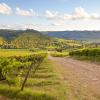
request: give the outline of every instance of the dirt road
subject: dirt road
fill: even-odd
[[[100,66],[92,63],[81,61],[75,60],[71,58],[63,58],[53,57],[49,56],[49,59],[54,62],[54,65],[59,74],[60,74],[62,81],[64,81],[66,90],[66,100],[100,100]]]

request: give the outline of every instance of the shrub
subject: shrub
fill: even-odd
[[[88,59],[100,61],[100,49],[94,48],[96,49],[87,49],[77,50],[70,52],[69,53],[70,56],[76,56],[80,58],[80,57],[83,58],[87,59],[90,60]]]

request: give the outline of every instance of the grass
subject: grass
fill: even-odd
[[[67,52],[53,52],[52,51],[51,56],[56,57],[65,57],[69,55],[69,53]]]
[[[31,55],[33,53],[28,50],[22,49],[0,49],[0,57],[4,57],[15,56],[22,56]]]
[[[53,62],[51,62],[46,58],[44,62],[41,65],[37,71],[35,75],[31,72],[25,87],[24,91],[19,91],[20,88],[16,86],[12,86],[10,89],[7,84],[4,82],[6,84],[0,83],[0,99],[1,100],[3,100],[4,99],[7,100],[65,100],[65,89],[58,74],[57,73],[54,69],[52,63]],[[2,99],[1,98],[4,98]]]
[[[13,87],[9,89],[9,87],[5,86],[0,86],[0,94],[5,94],[1,97],[8,99],[6,100],[12,100],[10,99],[17,100],[56,100],[53,96],[48,93],[43,92],[45,91],[39,91],[41,90],[37,91],[37,90],[34,91],[27,89],[23,91],[19,91],[17,87],[17,89],[13,88]]]

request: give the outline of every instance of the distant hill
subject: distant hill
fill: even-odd
[[[68,39],[75,40],[80,40],[87,41],[96,42],[100,42],[100,31],[50,31],[52,32],[49,31],[47,32],[42,32],[42,33],[47,35],[50,36],[58,38]]]
[[[20,35],[11,41],[11,43],[12,45],[17,47],[18,48],[35,48],[33,47],[38,48],[43,48],[49,45],[50,41],[51,41],[54,39],[50,37],[39,33],[40,34],[36,33],[28,32],[29,33],[24,33]]]
[[[38,31],[34,30],[11,30],[1,29],[0,32],[0,37],[2,37],[6,39],[7,40],[11,40],[23,34],[23,33],[32,34],[42,34]]]
[[[38,48],[42,48],[47,46],[50,45],[51,41],[55,40],[56,39],[52,38],[49,36],[42,34],[38,31],[34,30],[0,30],[0,39],[1,47],[6,48],[35,48],[33,47]]]
[[[98,30],[97,32],[95,31],[67,31],[45,32],[41,32],[34,30],[0,30],[0,48],[8,48],[6,49],[13,48],[25,48],[29,49],[36,48],[43,48],[43,49],[47,48],[51,50],[52,49],[56,48],[60,48],[60,47],[65,49],[66,48],[76,46],[80,46],[82,43],[82,41],[77,41],[75,40],[80,40],[96,42],[100,42],[100,33]],[[62,39],[57,39],[59,38],[64,38]],[[55,37],[57,38],[54,38]],[[64,40],[65,39],[67,40]]]

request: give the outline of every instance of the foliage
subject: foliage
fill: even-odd
[[[98,48],[91,48],[89,49],[85,49],[73,51],[68,54],[71,56],[76,56],[80,58],[81,57],[83,59],[91,60],[100,61],[100,49]]]
[[[81,47],[81,45],[80,41],[72,40],[67,40],[55,38],[45,35],[37,31],[33,30],[17,30],[19,31],[15,30],[0,30],[0,34],[1,38],[0,40],[1,42],[0,47],[4,49],[17,49],[15,48],[19,49],[17,48],[24,49],[22,48],[27,49],[31,49],[31,50],[35,48],[51,50],[59,50],[57,49],[65,50],[69,48],[72,48]]]
[[[33,68],[35,71],[38,66],[39,68],[39,65],[44,58],[45,56],[46,58],[46,53],[40,53],[42,54],[38,53],[40,54],[36,54],[25,56],[20,57],[22,56],[18,57],[20,56],[7,57],[1,57],[0,60],[0,74],[1,80],[4,79],[10,82],[11,84],[12,81],[17,79],[18,82],[18,79],[20,83],[21,81],[20,82],[21,76],[19,80],[19,76],[24,74],[24,76],[27,72],[27,71],[30,67],[30,66],[35,68]],[[19,82],[18,84],[20,84]],[[27,77],[28,79],[28,76]],[[16,84],[16,81],[15,82]]]
[[[50,38],[43,35],[37,34],[27,34],[25,33],[21,35],[15,39],[11,41],[11,44],[15,46],[17,47],[15,48],[36,48],[39,47],[37,48],[42,48],[48,45],[49,45],[50,41]]]
[[[26,49],[0,49],[0,57],[4,57],[15,56],[26,56],[34,54],[33,53],[33,52]]]
[[[19,87],[15,85],[13,85],[10,89],[5,83],[5,82],[0,83],[0,94],[1,94],[0,96],[1,98],[17,100],[66,100],[65,95],[65,88],[61,81],[61,79],[60,79],[58,74],[55,70],[51,61],[46,58],[42,63],[37,70],[37,71],[34,75],[33,70],[34,72],[33,68],[32,71],[31,71],[28,79],[26,83],[24,91],[19,91]],[[22,81],[24,78],[25,71],[22,76],[21,74]],[[14,79],[11,80],[15,81]],[[2,94],[2,98],[1,96]],[[27,71],[27,68],[26,69]]]
[[[65,57],[69,55],[69,53],[67,52],[53,52],[52,51],[51,56],[56,57]]]

